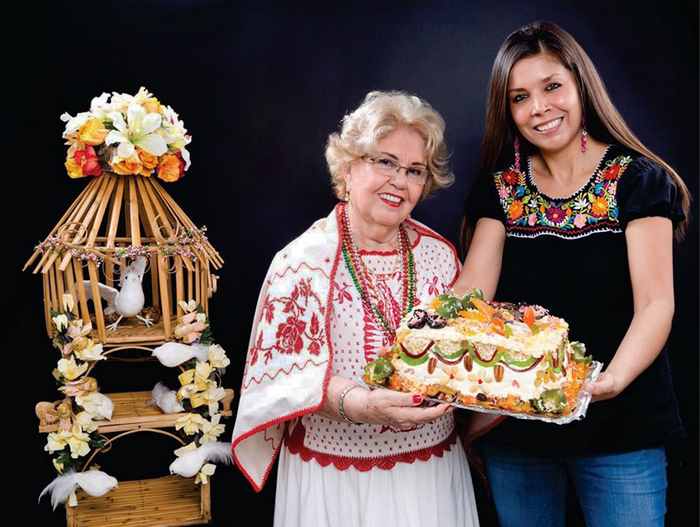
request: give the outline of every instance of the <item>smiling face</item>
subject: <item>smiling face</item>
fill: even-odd
[[[580,98],[575,77],[554,55],[545,52],[519,60],[511,70],[508,82],[508,92],[509,108],[514,122],[521,135],[540,150],[555,152],[565,149],[577,139],[581,130],[582,114]]]
[[[351,200],[351,211],[354,218],[370,228],[378,226],[391,228],[396,227],[407,218],[421,197],[424,185],[409,178],[403,168],[389,176],[376,164],[363,159],[356,159],[350,165],[345,177],[347,186],[350,190]],[[414,129],[406,126],[400,126],[377,142],[375,150],[371,154],[392,159],[403,167],[425,167],[427,163],[424,138]]]

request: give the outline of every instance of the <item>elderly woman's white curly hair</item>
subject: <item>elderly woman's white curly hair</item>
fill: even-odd
[[[430,104],[418,97],[399,91],[373,91],[368,93],[363,102],[357,109],[343,118],[341,132],[329,135],[325,155],[331,176],[332,185],[338,198],[346,199],[346,185],[344,174],[352,161],[375,151],[377,142],[399,127],[408,126],[416,130],[425,139],[425,151],[429,175],[423,190],[422,199],[435,190],[449,186],[454,182],[454,175],[449,171],[447,147],[444,142],[445,122],[439,113],[432,108]]]

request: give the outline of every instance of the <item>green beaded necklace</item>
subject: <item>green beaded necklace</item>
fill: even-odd
[[[346,204],[341,204],[342,210],[338,218],[341,224],[342,250],[343,258],[354,285],[360,296],[365,310],[372,314],[375,320],[382,328],[387,336],[393,341],[395,334],[395,329],[390,325],[385,316],[378,307],[371,302],[368,292],[370,281],[365,275],[367,272],[363,267],[358,248],[354,242],[350,228]],[[402,317],[406,315],[413,306],[415,297],[415,264],[407,233],[401,224],[399,230],[399,241],[402,264],[401,274],[402,282]]]

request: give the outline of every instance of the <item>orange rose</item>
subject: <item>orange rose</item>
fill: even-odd
[[[509,215],[509,219],[514,220],[518,219],[522,215],[523,211],[523,206],[522,201],[518,200],[514,200],[509,207],[508,213]]]
[[[139,173],[144,176],[150,177],[154,168],[158,167],[158,157],[142,149],[137,147],[136,149],[138,154],[139,159],[142,165],[142,167]]]
[[[158,166],[158,170],[157,177],[167,182],[173,182],[181,178],[184,173],[184,162],[178,155],[170,154],[165,154],[162,158]]]
[[[110,162],[110,166],[111,166],[115,173],[122,175],[135,175],[140,173],[142,169],[142,165],[138,158],[132,156],[131,158],[125,159],[117,163]]]
[[[604,197],[597,197],[592,204],[592,214],[597,217],[601,217],[607,215],[608,209],[608,204]]]
[[[98,119],[93,118],[87,121],[80,129],[78,133],[79,139],[82,142],[86,144],[95,146],[103,143],[109,131],[103,126],[102,122]]]

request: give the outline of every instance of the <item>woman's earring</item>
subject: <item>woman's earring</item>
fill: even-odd
[[[517,133],[514,138],[513,144],[514,152],[514,167],[517,172],[521,172],[520,155],[520,144],[518,136],[517,137]]]
[[[582,124],[581,143],[580,148],[582,153],[585,153],[587,150],[587,138],[588,134],[587,130],[585,126],[585,122],[582,118]]]
[[[346,203],[349,204],[351,203],[351,199],[350,186],[346,187],[345,198]]]

